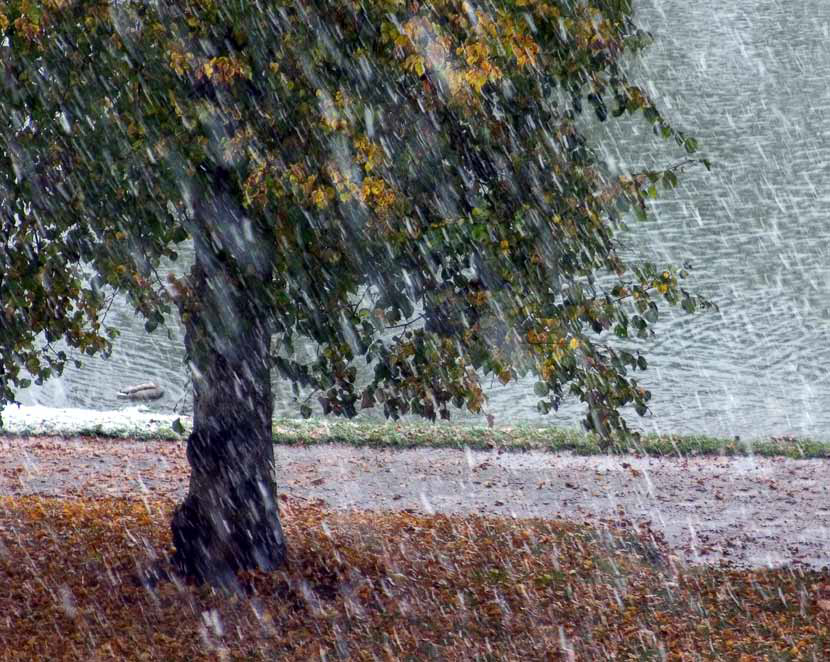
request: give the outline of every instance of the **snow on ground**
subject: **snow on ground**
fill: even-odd
[[[120,410],[100,411],[76,408],[52,408],[39,405],[9,405],[0,413],[3,423],[2,430],[7,433],[25,435],[68,435],[91,434],[118,437],[174,437],[173,424],[178,419],[185,428],[190,428],[191,424],[189,417],[153,412],[143,406],[130,406]]]

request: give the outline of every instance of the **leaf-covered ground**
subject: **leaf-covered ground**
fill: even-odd
[[[277,447],[277,482],[281,494],[310,499],[320,499],[336,510],[385,510],[464,515],[468,513],[595,522],[615,521],[648,522],[664,537],[675,555],[689,563],[727,561],[750,567],[798,563],[820,568],[830,564],[830,489],[827,460],[729,456],[649,457],[530,452],[517,453],[429,448],[396,449],[324,444]],[[189,472],[184,443],[90,438],[0,437],[0,494],[12,496],[34,495],[88,498],[125,496],[182,500],[188,488]]]
[[[29,497],[0,497],[0,660],[194,660],[198,659],[501,660],[662,660],[824,660],[830,658],[830,576],[825,573],[792,570],[740,571],[718,568],[683,568],[673,564],[649,531],[607,534],[574,524],[493,517],[331,512],[312,502],[283,498],[282,509],[291,560],[283,572],[243,575],[237,593],[224,592],[171,580],[149,581],[153,571],[163,570],[170,543],[167,525],[173,501]]]

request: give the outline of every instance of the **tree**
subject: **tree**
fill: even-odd
[[[58,341],[80,353],[108,352],[117,333],[104,322],[109,297],[124,294],[153,331],[176,309],[186,329],[186,354],[194,383],[194,427],[186,449],[192,472],[189,494],[171,522],[179,564],[193,576],[216,581],[241,568],[278,566],[285,556],[273,474],[271,368],[318,397],[325,413],[352,416],[361,408],[381,406],[388,417],[409,413],[449,419],[451,406],[481,411],[485,399],[478,379],[491,373],[504,383],[535,372],[539,408],[547,413],[569,392],[587,404],[586,426],[604,435],[628,430],[618,410],[629,403],[642,415],[650,395],[629,372],[646,367],[645,358],[608,340],[651,334],[661,299],[691,311],[709,304],[679,286],[686,271],[624,262],[616,250],[626,208],[642,216],[658,182],[670,188],[691,157],[665,170],[610,176],[588,143],[577,119],[585,106],[598,121],[639,112],[656,132],[692,155],[695,141],[673,128],[624,70],[623,59],[649,42],[633,23],[630,0],[504,0],[479,4],[464,0],[276,0],[268,2],[8,0],[0,3],[2,71],[0,182],[0,404],[13,401],[15,389],[62,371],[69,357]],[[162,282],[156,267],[191,239],[196,261],[185,278]],[[312,362],[299,358],[294,345],[310,339],[320,350]],[[369,384],[356,383],[358,360],[375,370]]]

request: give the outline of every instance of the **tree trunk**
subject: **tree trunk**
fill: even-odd
[[[226,585],[233,582],[236,571],[247,569],[271,570],[281,565],[285,557],[285,545],[277,506],[272,427],[273,406],[270,377],[270,318],[258,295],[270,280],[270,270],[258,269],[253,283],[239,273],[240,264],[235,260],[231,269],[216,248],[216,236],[195,237],[196,261],[189,278],[197,307],[185,311],[185,343],[192,373],[194,402],[193,430],[186,445],[191,472],[188,496],[175,512],[171,525],[176,550],[174,560],[181,571],[197,580]]]

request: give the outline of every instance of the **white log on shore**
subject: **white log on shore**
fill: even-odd
[[[133,386],[118,392],[117,397],[121,399],[140,400],[155,400],[163,397],[164,393],[163,389],[155,383],[146,383]]]

